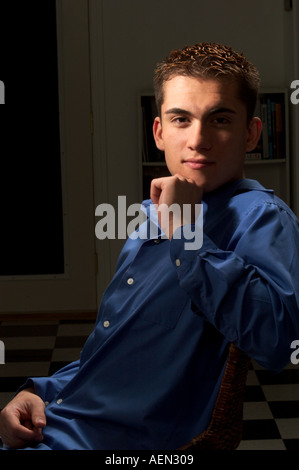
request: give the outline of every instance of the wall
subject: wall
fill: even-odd
[[[209,41],[225,43],[246,54],[248,58],[256,64],[260,71],[263,87],[289,87],[292,56],[285,53],[290,47],[289,43],[292,39],[292,33],[288,30],[290,21],[282,0],[215,0],[203,1],[187,0],[183,2],[176,0],[90,0],[91,12],[91,33],[93,53],[101,70],[93,86],[100,87],[102,102],[93,102],[94,108],[100,105],[104,107],[99,118],[102,152],[96,155],[95,175],[96,183],[96,203],[105,202],[116,204],[117,195],[127,195],[128,204],[140,199],[139,173],[137,96],[139,92],[152,88],[152,75],[155,64],[167,55],[172,48],[179,48],[188,43]],[[113,266],[122,242],[116,242],[110,245],[110,258]],[[103,163],[98,162],[105,159],[105,169],[104,178],[97,169],[103,169]],[[100,42],[95,45],[93,38]],[[108,199],[102,202],[103,197]]]

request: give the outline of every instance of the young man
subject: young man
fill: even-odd
[[[255,69],[243,56],[224,46],[212,44],[201,44],[173,53],[156,69],[155,86],[159,114],[154,123],[154,135],[158,148],[164,151],[167,164],[172,176],[152,181],[151,200],[143,204],[151,216],[147,228],[160,220],[167,237],[159,235],[128,239],[120,256],[115,275],[103,297],[94,331],[85,344],[80,359],[48,378],[32,378],[0,414],[0,434],[6,447],[45,449],[175,449],[184,445],[208,426],[226,363],[229,343],[233,342],[263,366],[278,371],[290,361],[290,343],[299,337],[299,228],[297,219],[287,206],[272,193],[254,181],[243,179],[244,154],[255,147],[261,131],[261,123],[253,114],[258,86],[258,75]],[[184,222],[178,212],[171,218],[163,217],[166,208],[175,203],[192,205],[190,224],[194,227],[196,203],[203,204],[203,244],[197,250],[185,250]],[[153,221],[152,201],[157,205],[156,219]]]
[[[154,203],[197,203],[201,201],[202,194],[210,192],[229,182],[242,179],[245,153],[255,148],[261,133],[261,120],[253,116],[258,84],[258,73],[240,56],[234,60],[226,59],[226,69],[221,61],[217,64],[217,54],[231,54],[228,50],[222,51],[216,47],[205,44],[200,51],[196,47],[184,49],[182,53],[172,54],[171,59],[158,67],[155,79],[155,85],[159,114],[154,123],[154,135],[157,147],[165,152],[166,163],[170,172],[175,177],[153,181],[151,195]],[[169,187],[172,195],[166,198]],[[193,191],[193,196],[184,194]],[[191,54],[198,54],[198,60]],[[244,64],[243,74],[239,72]],[[233,66],[240,69],[234,71]],[[240,63],[233,63],[237,59]],[[179,219],[176,224],[181,225]]]

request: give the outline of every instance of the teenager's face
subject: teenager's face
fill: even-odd
[[[171,174],[179,174],[194,181],[203,188],[204,192],[208,192],[218,188],[227,182],[242,178],[245,153],[255,148],[261,129],[260,119],[254,118],[248,125],[245,105],[239,100],[236,83],[211,80],[204,80],[183,76],[175,76],[164,84],[164,99],[161,109],[161,118],[156,118],[154,124],[154,135],[157,147],[165,152],[166,163]]]

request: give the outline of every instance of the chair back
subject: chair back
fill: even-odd
[[[183,446],[180,450],[235,450],[238,446],[242,438],[243,420],[243,406],[247,376],[251,360],[247,355],[232,343],[230,342],[227,363],[216,402],[208,428],[198,436],[194,438],[187,444]]]

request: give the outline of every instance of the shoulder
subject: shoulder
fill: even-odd
[[[287,204],[275,194],[273,190],[264,188],[261,184],[253,180],[243,179],[235,187],[234,191],[230,200],[229,205],[235,209],[238,213],[244,217],[247,215],[255,213],[270,213],[272,212],[277,214],[281,213],[286,214],[294,223],[298,224],[298,220],[296,216]]]
[[[292,247],[291,251],[296,251],[298,255],[299,237],[299,222],[296,216],[286,203],[276,196],[273,191],[266,190],[262,187],[251,188],[244,191],[236,192],[230,201],[231,210],[238,214],[238,221],[233,238],[233,243],[238,243],[239,250],[242,245],[241,241],[242,239],[247,251],[249,243],[256,249],[259,245],[266,253],[275,252],[277,257],[279,252],[281,256],[286,256],[286,249]]]
[[[243,179],[230,184],[213,194],[207,195],[205,202],[205,207],[204,230],[219,246],[224,247],[230,246],[232,240],[236,241],[244,237],[252,237],[252,241],[256,244],[256,237],[258,234],[260,240],[275,236],[279,239],[284,235],[286,238],[292,231],[296,240],[298,240],[299,232],[299,224],[295,215],[287,205],[281,199],[276,196],[272,190],[266,189],[256,181],[247,179]]]

